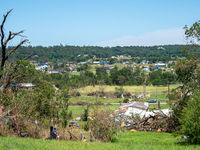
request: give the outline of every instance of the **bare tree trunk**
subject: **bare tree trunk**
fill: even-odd
[[[13,34],[10,30],[9,33],[9,34],[7,38],[5,38],[4,27],[4,25],[8,16],[11,12],[14,9],[11,9],[11,10],[7,12],[7,14],[2,17],[4,17],[2,22],[0,26],[0,33],[1,43],[2,55],[0,61],[1,61],[0,68],[0,81],[3,81],[0,84],[0,86],[4,85],[4,89],[5,89],[15,80],[23,77],[28,75],[26,74],[21,74],[13,75],[19,72],[17,72],[18,65],[16,64],[15,63],[12,67],[11,65],[13,71],[11,71],[11,72],[6,69],[5,70],[5,65],[6,67],[8,63],[5,62],[7,62],[9,57],[10,57],[12,53],[16,52],[17,49],[23,44],[28,42],[28,38],[27,40],[26,37],[21,35],[24,31],[22,30],[18,32],[14,33]],[[6,49],[8,42],[12,40],[12,39],[17,36],[21,36],[20,37],[24,38],[22,41],[10,50],[9,51]],[[31,55],[28,57],[29,58]]]

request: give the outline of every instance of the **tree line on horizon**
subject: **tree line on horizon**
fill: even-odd
[[[181,45],[165,45],[163,46],[128,46],[120,47],[122,46],[110,47],[88,46],[51,46],[47,47],[39,46],[20,46],[17,51],[15,55],[12,56],[12,59],[19,59],[24,57],[31,53],[34,60],[38,61],[43,60],[55,62],[62,61],[62,62],[67,61],[77,61],[75,62],[87,61],[88,59],[99,58],[111,58],[112,56],[123,55],[134,57],[144,57],[148,58],[159,57],[184,57],[187,55],[181,54],[180,49]],[[12,49],[12,47],[8,47],[7,50]]]

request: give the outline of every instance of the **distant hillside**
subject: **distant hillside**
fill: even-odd
[[[35,60],[46,59],[52,61],[58,61],[56,60],[63,61],[61,60],[70,61],[85,61],[94,57],[99,58],[110,58],[111,56],[124,55],[124,53],[127,57],[129,55],[132,57],[180,57],[184,57],[184,56],[180,51],[180,45],[164,45],[162,46],[126,46],[122,47],[118,46],[114,47],[108,47],[88,46],[61,46],[45,47],[41,46],[31,47],[32,46],[27,47],[23,46],[19,48],[17,52],[16,57],[21,58],[26,56],[30,54],[32,54],[33,55]],[[8,47],[9,50],[12,47]]]

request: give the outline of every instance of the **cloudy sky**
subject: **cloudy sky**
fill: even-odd
[[[184,44],[184,30],[182,29],[185,25],[189,26],[200,19],[200,8],[199,10],[200,0],[166,0],[168,1],[160,0],[83,0],[18,0],[20,1],[12,0],[1,1],[0,10],[0,22],[3,18],[3,15],[12,8],[13,9],[6,22],[4,30],[7,34],[10,31],[16,32],[21,30],[25,30],[24,34],[28,37],[32,46],[42,45],[43,46],[50,46],[63,44],[79,46],[87,45],[102,46],[136,46],[134,45],[143,46],[161,45],[172,44]],[[11,42],[10,45],[14,45],[22,39],[18,38]]]

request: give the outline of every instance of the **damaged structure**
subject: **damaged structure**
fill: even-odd
[[[134,101],[134,102],[120,106],[112,115],[115,119],[116,123],[120,123],[121,128],[122,127],[126,127],[130,129],[134,129],[138,131],[155,131],[162,132],[171,131],[170,126],[168,123],[168,117],[172,116],[173,110],[169,109],[161,109],[149,111],[149,103],[144,103],[136,101]]]
[[[144,103],[136,101],[133,102],[128,104],[125,104],[119,107],[114,113],[115,115],[119,114],[122,115],[122,114],[126,116],[132,116],[133,114],[137,114],[141,117],[139,118],[143,118],[147,112],[149,107],[149,103]]]

